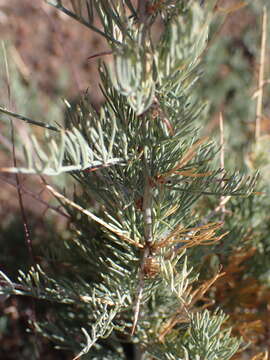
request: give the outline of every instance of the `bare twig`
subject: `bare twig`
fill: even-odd
[[[22,197],[19,175],[15,173],[16,185],[20,209],[23,222],[24,232],[25,239],[28,250],[30,257],[30,261],[33,266],[35,264],[33,250],[32,242],[30,234],[30,230],[27,217],[26,215]],[[14,136],[14,131],[13,120],[10,120],[11,128],[12,147],[13,159],[14,167],[17,167],[16,155],[15,151]]]
[[[105,51],[93,54],[94,55],[91,55],[86,59],[91,60],[94,58],[103,56],[108,55],[114,54],[113,53],[113,51],[107,50],[109,51]]]
[[[16,174],[16,185],[21,213],[23,222],[25,239],[31,260],[32,265],[34,265],[34,259],[32,245],[32,240],[31,242],[29,227],[22,198],[22,194],[20,188],[20,180],[18,174]],[[8,96],[9,106],[11,106],[11,94],[10,77],[10,73],[7,58],[6,49],[4,43],[3,43],[2,47],[3,51],[5,67],[7,84]],[[16,152],[15,154],[14,128],[12,119],[10,119],[11,133],[12,152],[14,167],[17,167]]]
[[[32,240],[30,234],[30,229],[23,202],[22,195],[20,188],[20,179],[17,173],[15,177],[16,181],[16,185],[18,196],[19,203],[21,214],[24,230],[24,236],[30,259],[30,263],[33,267],[35,264],[34,255],[33,251]],[[3,50],[6,72],[9,107],[11,107],[11,96],[10,75],[7,58],[6,51],[4,44],[3,45]],[[12,119],[10,119],[11,133],[12,152],[14,167],[18,166],[17,165],[15,146],[14,124]],[[35,303],[33,298],[31,301],[31,313],[28,314],[30,322],[35,322],[36,318]],[[38,347],[38,341],[35,330],[33,326],[31,326],[33,331],[35,335],[36,344]],[[36,355],[38,355],[37,353],[36,351]]]
[[[121,42],[118,41],[112,37],[107,33],[106,33],[98,28],[75,13],[69,10],[65,7],[60,2],[54,3],[55,2],[49,0],[45,0],[48,4],[58,9],[64,13],[65,14],[76,20],[88,28],[89,28],[100,35],[104,37],[108,40],[117,45],[121,45]]]
[[[75,66],[74,59],[70,56],[70,52],[67,47],[67,43],[64,38],[62,26],[62,23],[56,23],[54,19],[54,17],[50,16],[44,7],[40,6],[40,10],[44,13],[52,27],[56,35],[56,38],[58,43],[62,49],[62,53],[64,56],[65,61],[68,63],[71,70],[72,76],[73,74],[74,83],[76,86],[79,93],[82,89],[80,84],[81,84],[80,78],[78,72],[78,68],[76,64]]]
[[[258,93],[256,111],[256,117],[255,136],[256,142],[259,139],[261,130],[261,123],[263,108],[263,94],[264,76],[265,62],[266,50],[267,28],[267,12],[266,7],[265,5],[263,9],[262,30],[261,46],[260,63],[259,73],[258,86]]]
[[[42,122],[34,120],[19,114],[11,111],[2,107],[0,107],[0,113],[3,113],[12,117],[14,117],[27,123],[41,127],[54,131],[60,131],[59,129],[47,123]]]
[[[70,216],[58,207],[51,205],[47,202],[41,198],[40,194],[37,194],[31,191],[26,188],[21,184],[19,186],[20,189],[23,193],[24,194],[28,195],[33,198],[39,202],[47,208],[56,212],[60,215],[68,219],[70,219]],[[0,180],[12,186],[15,186],[16,188],[16,184],[15,181],[12,180],[2,176],[0,176]]]

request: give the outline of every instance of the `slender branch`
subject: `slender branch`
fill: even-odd
[[[30,124],[48,129],[50,130],[59,132],[61,130],[47,123],[42,122],[30,119],[30,118],[24,116],[11,111],[2,107],[0,107],[0,114],[1,112],[5,114],[16,118]]]
[[[54,17],[50,16],[43,6],[40,10],[44,13],[52,27],[53,31],[55,32],[57,41],[60,46],[61,46],[65,61],[68,65],[70,68],[72,76],[72,83],[74,78],[74,84],[76,85],[78,92],[82,91],[81,83],[77,64],[75,64],[74,58],[71,57],[70,52],[67,46],[67,44],[64,38],[64,32],[62,26],[62,24],[56,23]]]
[[[24,232],[24,237],[30,258],[30,264],[34,266],[35,265],[32,241],[30,234],[30,229],[26,215],[24,205],[20,188],[20,179],[17,173],[15,177],[16,181],[16,186],[18,197],[21,214],[23,224]],[[12,102],[11,99],[10,73],[9,69],[5,47],[3,43],[3,49],[4,57],[6,72],[7,85],[8,93],[9,106],[11,107]],[[11,133],[12,152],[14,167],[18,166],[17,165],[15,146],[14,124],[12,119],[10,119]],[[28,316],[31,322],[36,322],[36,316],[35,303],[33,299],[31,299],[31,311]],[[32,324],[30,325],[33,331],[35,337],[36,345],[38,344],[38,340],[36,335],[36,331]]]
[[[91,55],[86,59],[91,60],[94,58],[102,56],[109,55],[113,54],[113,51],[112,50],[109,50],[105,51],[93,54],[94,55]]]
[[[18,195],[19,204],[21,212],[23,223],[25,239],[28,250],[31,260],[31,264],[34,265],[34,257],[33,252],[32,241],[30,235],[30,229],[28,223],[22,198],[22,195],[20,187],[20,180],[18,174],[15,175],[16,183],[16,187]],[[11,106],[11,97],[10,78],[10,74],[7,59],[5,46],[3,45],[4,58],[6,71],[7,83],[8,92],[9,106]],[[12,151],[13,161],[14,167],[17,167],[16,153],[15,148],[15,140],[14,129],[13,120],[11,119],[10,118],[11,134]]]
[[[52,1],[46,0],[47,3],[52,6],[56,8],[72,18],[88,28],[89,28],[100,35],[104,37],[108,40],[116,44],[117,45],[121,45],[121,42],[118,41],[106,33],[102,31],[93,25],[92,25],[81,17],[64,7],[60,2],[54,3]]]
[[[25,240],[31,260],[31,264],[33,265],[35,264],[33,250],[32,242],[30,234],[30,230],[28,222],[25,211],[24,204],[23,202],[21,189],[19,175],[15,174],[17,192],[18,194],[19,205],[20,207],[24,230]],[[14,140],[14,129],[13,122],[14,121],[10,120],[11,126],[11,133],[13,148],[12,150],[13,154],[13,159],[14,167],[17,167],[17,163],[16,158]]]
[[[260,64],[259,74],[258,87],[259,90],[258,93],[256,112],[256,117],[255,138],[257,142],[259,138],[261,130],[261,124],[263,105],[263,96],[264,74],[265,62],[266,50],[267,28],[267,13],[266,6],[264,6],[263,10],[262,31],[261,45]]]
[[[20,183],[19,187],[23,193],[30,196],[39,202],[47,207],[47,208],[52,210],[56,212],[60,215],[68,219],[70,219],[70,215],[69,215],[57,207],[49,204],[49,203],[45,201],[37,194],[27,189],[21,184]],[[0,176],[0,180],[12,186],[16,187],[16,185],[15,181],[11,181],[11,179],[3,178],[5,177]]]
[[[15,175],[16,182],[16,186],[18,197],[21,214],[23,225],[24,233],[24,237],[27,249],[30,257],[30,262],[29,260],[30,265],[34,266],[35,264],[33,249],[32,240],[30,234],[30,229],[25,211],[24,203],[23,202],[22,195],[20,187],[20,179],[18,174]],[[15,148],[15,140],[13,120],[11,118],[10,121],[11,132],[12,154],[14,167],[17,167],[16,153]],[[5,48],[3,47],[4,52],[4,56],[6,67],[6,71],[8,91],[9,106],[11,106],[11,100],[10,79],[10,75],[7,60]],[[36,322],[36,316],[35,303],[33,299],[31,301],[31,311],[28,316],[31,322]],[[36,331],[32,324],[30,325],[33,331],[35,338],[36,347],[38,343],[38,340],[36,335]],[[37,351],[36,354],[37,356]]]

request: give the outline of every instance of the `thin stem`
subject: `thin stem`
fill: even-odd
[[[16,182],[16,186],[18,197],[20,210],[23,224],[24,232],[24,237],[30,258],[30,265],[35,266],[34,254],[33,251],[32,240],[30,234],[30,229],[25,211],[24,205],[22,197],[22,193],[20,189],[20,179],[18,174],[15,175]],[[3,44],[3,49],[5,65],[6,75],[7,80],[8,98],[10,108],[12,103],[11,98],[10,72],[9,70],[6,52],[5,46]],[[17,165],[15,146],[14,124],[12,119],[10,119],[11,133],[12,152],[14,167],[18,166]],[[36,316],[35,303],[33,297],[31,300],[31,311],[28,316],[30,321],[33,323],[36,321]],[[35,346],[36,344],[35,352],[36,357],[39,355],[38,350],[38,340],[36,334],[35,328],[31,325],[35,338]]]
[[[265,5],[263,9],[262,31],[261,45],[260,64],[259,74],[258,87],[259,90],[258,93],[256,112],[256,119],[255,138],[257,142],[259,138],[261,131],[261,121],[262,117],[263,101],[263,96],[264,74],[265,62],[266,50],[267,28],[267,11]]]
[[[30,257],[30,261],[33,266],[35,264],[31,237],[30,234],[30,230],[28,222],[25,211],[24,204],[23,204],[21,188],[19,176],[18,174],[15,174],[16,184],[20,209],[23,222],[24,231],[25,239],[28,250]],[[13,147],[12,149],[13,155],[13,159],[14,167],[17,167],[16,154],[15,155],[14,136],[14,129],[13,122],[14,121],[10,120],[11,126],[11,134]]]
[[[92,25],[81,17],[64,7],[60,2],[56,3],[56,4],[48,0],[46,0],[47,3],[52,6],[58,9],[67,15],[79,22],[85,26],[89,28],[100,35],[104,37],[108,40],[116,44],[117,45],[121,45],[121,42],[118,41],[113,38],[109,35],[102,31],[96,27]]]
[[[1,112],[5,114],[16,118],[30,124],[48,129],[50,130],[59,132],[61,130],[47,123],[36,121],[24,116],[11,111],[2,107],[0,107],[0,114]]]
[[[108,55],[114,54],[113,53],[113,51],[109,50],[107,51],[105,51],[97,53],[94,54],[89,56],[87,59],[88,60],[92,60],[94,58],[103,56]]]
[[[65,62],[70,66],[71,72],[73,76],[74,82],[76,85],[78,92],[82,91],[80,78],[78,72],[78,67],[76,63],[75,65],[74,59],[70,56],[70,52],[67,46],[67,44],[64,38],[64,34],[62,26],[62,23],[58,24],[57,25],[55,21],[53,16],[52,18],[48,13],[42,6],[41,10],[45,15],[52,26],[53,30],[56,35],[57,43],[61,46],[62,50],[62,54],[64,55]]]
[[[19,187],[24,194],[28,195],[42,204],[48,209],[50,209],[56,212],[60,215],[68,219],[72,218],[69,215],[63,211],[58,207],[51,205],[42,199],[39,194],[37,194],[31,191],[26,188],[21,184],[20,183]],[[12,186],[16,187],[16,185],[15,181],[10,181],[12,180],[0,176],[0,180]]]

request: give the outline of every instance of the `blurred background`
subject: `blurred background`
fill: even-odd
[[[0,105],[39,121],[63,123],[65,114],[64,98],[71,103],[75,103],[86,90],[90,100],[97,108],[103,101],[98,85],[97,58],[89,60],[89,56],[108,49],[102,38],[80,24],[46,4],[43,0],[0,0],[0,32],[3,43],[0,60]],[[228,166],[244,170],[248,167],[255,166],[249,155],[253,147],[256,113],[256,91],[258,86],[259,59],[261,46],[262,20],[262,9],[269,1],[259,0],[247,3],[233,0],[220,0],[218,4],[220,10],[219,19],[213,24],[209,44],[204,61],[204,72],[198,88],[198,95],[207,101],[209,114],[203,128],[203,133],[219,136],[219,115],[223,114],[225,129],[226,146],[225,155]],[[4,301],[0,298],[0,359],[33,359],[33,349],[38,342],[40,359],[72,359],[68,353],[55,351],[50,343],[26,331],[28,324],[36,312],[35,305],[29,299],[11,298]],[[24,231],[15,180],[14,176],[0,174],[1,189],[0,194],[0,269],[16,281],[16,268],[27,269],[30,263],[28,250],[24,237]],[[59,233],[64,237],[67,231],[67,219],[59,213],[56,202],[45,192],[37,176],[20,176],[22,196],[35,252],[35,261],[39,261],[39,254],[46,244],[55,239]],[[9,117],[0,114],[0,167],[13,166],[11,127]],[[261,123],[267,146],[269,142],[268,136],[270,129],[269,79],[269,47],[265,63],[265,80],[263,114]],[[27,125],[17,119],[13,120],[16,145],[29,133]],[[72,182],[63,177],[49,179],[60,187],[73,191]],[[50,310],[49,304],[39,304],[38,316],[49,316]],[[42,137],[44,133],[42,129],[34,128],[36,136]],[[16,157],[18,162],[23,160],[21,151],[16,150]],[[8,59],[9,77],[7,76],[4,53]],[[267,27],[268,36],[270,27],[268,22]]]

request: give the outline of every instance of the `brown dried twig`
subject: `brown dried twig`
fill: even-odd
[[[23,194],[25,194],[31,197],[39,202],[43,205],[48,209],[52,210],[56,212],[60,215],[68,219],[70,219],[70,215],[69,215],[63,211],[58,207],[49,204],[49,203],[42,199],[41,194],[42,193],[38,193],[38,194],[28,189],[20,183],[19,186],[19,187]],[[0,176],[0,180],[12,186],[16,187],[17,185],[15,181],[10,178]]]

